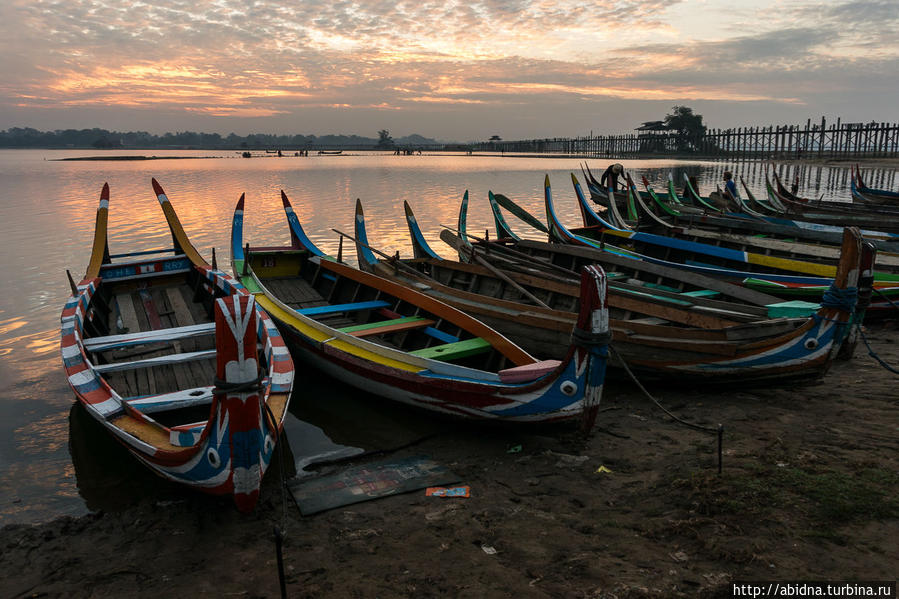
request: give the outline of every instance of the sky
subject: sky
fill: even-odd
[[[331,0],[0,0],[0,128],[31,127],[41,130],[96,127],[122,131],[304,134],[352,134],[374,137],[384,128],[395,138],[415,133],[444,141],[476,141],[497,135],[506,140],[628,133],[645,121],[661,120],[675,106],[690,106],[710,128],[796,124],[841,118],[844,122],[899,121],[899,2],[895,0],[806,1],[802,0],[478,0],[467,1],[393,0],[383,2]]]

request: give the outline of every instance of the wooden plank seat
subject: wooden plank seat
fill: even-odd
[[[453,343],[459,341],[459,338],[436,328],[431,326],[426,326],[423,330],[424,333],[444,343]],[[393,319],[402,318],[402,315],[386,308],[382,308],[378,312],[385,317]]]
[[[390,303],[382,300],[367,301],[341,304],[332,304],[306,308],[295,310],[300,314],[307,316],[320,316],[340,313],[366,310],[390,307]]]
[[[348,333],[356,337],[362,337],[379,335],[410,330],[429,326],[435,324],[434,320],[423,318],[425,317],[412,316],[346,327],[339,329],[342,332]]]
[[[98,372],[103,373],[117,372],[166,365],[172,365],[215,358],[217,350],[213,349],[212,350],[178,353],[154,357],[136,361],[112,363],[108,364],[94,365],[94,369]]]
[[[471,339],[438,345],[422,349],[409,352],[412,355],[424,358],[440,360],[444,361],[448,360],[457,359],[486,352],[490,350],[492,345],[483,338],[477,337]]]
[[[146,344],[162,342],[169,342],[184,339],[214,334],[215,330],[215,323],[203,323],[203,324],[146,331],[142,332],[128,333],[85,339],[84,344],[86,350],[93,352],[100,352]]]
[[[147,414],[182,408],[211,404],[213,396],[213,386],[208,386],[182,390],[174,392],[156,395],[122,398],[128,403],[142,412]]]

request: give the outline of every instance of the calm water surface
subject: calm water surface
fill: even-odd
[[[253,245],[285,244],[290,240],[278,194],[284,189],[311,238],[328,253],[337,253],[338,239],[332,227],[352,233],[355,198],[362,198],[372,245],[390,253],[410,254],[402,202],[408,200],[434,250],[449,256],[438,237],[442,225],[455,225],[460,198],[467,189],[470,194],[469,231],[478,234],[493,225],[486,199],[488,189],[508,196],[539,216],[543,211],[543,176],[550,175],[557,210],[565,223],[577,226],[579,218],[570,179],[572,171],[581,178],[579,159],[449,155],[399,156],[373,154],[243,159],[230,152],[153,151],[156,156],[193,156],[199,159],[140,161],[58,161],[62,158],[99,155],[97,151],[0,150],[0,230],[6,248],[5,269],[0,297],[0,524],[41,522],[57,516],[126,505],[142,493],[172,493],[134,462],[74,405],[58,357],[58,319],[69,290],[65,272],[68,268],[77,282],[84,273],[102,183],[110,183],[109,245],[112,253],[163,248],[170,243],[169,233],[149,182],[152,176],[160,181],[195,245],[208,259],[214,247],[221,267],[228,269],[232,210],[241,193],[246,193],[245,238]],[[301,466],[316,456],[398,445],[434,428],[431,420],[366,398],[312,372],[300,371],[302,391],[293,396],[287,430],[293,459]],[[697,175],[705,194],[727,168],[743,176],[757,195],[763,191],[764,164],[758,163],[654,161],[621,161],[632,174],[645,175],[661,190],[669,172]],[[786,172],[787,179],[800,175],[804,195],[847,200],[848,169],[804,166]],[[896,188],[894,169],[870,170],[867,183],[873,187]],[[591,167],[598,178],[606,161],[591,161]],[[352,261],[354,252],[348,244],[344,252]],[[150,151],[109,153],[151,155]],[[536,238],[519,225],[518,233]]]

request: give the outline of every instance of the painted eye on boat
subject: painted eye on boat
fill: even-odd
[[[569,381],[565,381],[559,386],[562,393],[568,396],[574,396],[576,393],[578,388],[575,382]]]
[[[210,448],[207,452],[207,458],[210,464],[214,467],[219,467],[221,463],[220,457],[216,449]]]
[[[264,442],[264,451],[266,454],[272,452],[274,448],[274,441],[271,435],[266,435]]]
[[[817,348],[818,346],[818,340],[813,338],[806,340],[804,344],[805,348],[809,350],[813,350]]]

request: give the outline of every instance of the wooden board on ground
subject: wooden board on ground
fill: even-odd
[[[440,486],[456,482],[460,479],[444,466],[424,456],[416,456],[404,459],[373,462],[363,465],[348,468],[338,473],[310,479],[298,479],[288,482],[288,486],[302,514],[309,515],[335,508],[391,495],[405,493],[432,486]]]

